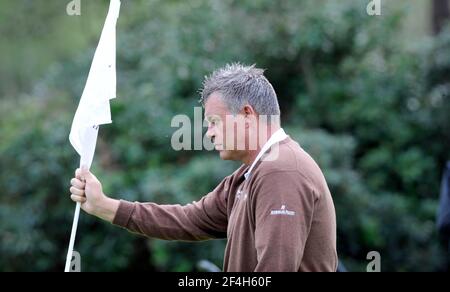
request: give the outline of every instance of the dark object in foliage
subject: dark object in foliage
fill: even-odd
[[[347,270],[343,263],[341,263],[343,262],[339,260],[338,263],[337,271],[335,272],[347,272]]]
[[[448,161],[445,169],[443,175],[441,188],[439,209],[437,217],[437,227],[440,235],[445,242],[448,243],[450,238],[450,161]]]
[[[443,175],[441,189],[439,209],[437,216],[437,226],[439,234],[443,244],[447,251],[446,260],[446,271],[450,271],[450,161],[448,161],[445,169]]]

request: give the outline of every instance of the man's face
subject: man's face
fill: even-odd
[[[219,151],[221,159],[226,160],[240,160],[247,155],[245,144],[247,133],[244,118],[244,116],[239,114],[235,116],[230,112],[227,106],[223,101],[219,93],[214,93],[209,96],[205,105],[205,119],[208,123],[208,130],[206,134],[212,141],[215,146],[215,150]]]

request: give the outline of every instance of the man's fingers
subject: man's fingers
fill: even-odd
[[[70,197],[72,201],[81,203],[85,203],[86,202],[86,198],[84,197],[79,196],[72,194]]]
[[[71,194],[79,196],[85,196],[85,194],[84,190],[80,189],[77,188],[72,186],[71,188],[70,186],[70,190]]]
[[[71,181],[71,185],[78,189],[85,189],[85,182],[82,181],[76,178],[73,178]]]

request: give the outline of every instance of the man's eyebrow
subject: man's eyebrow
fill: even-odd
[[[208,122],[215,121],[213,120],[218,120],[218,116],[216,115],[208,115],[206,116],[205,116],[204,120]]]

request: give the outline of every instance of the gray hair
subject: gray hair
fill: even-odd
[[[213,72],[210,76],[206,76],[202,86],[200,103],[205,104],[210,95],[215,92],[220,93],[223,100],[227,105],[230,111],[235,115],[247,104],[251,105],[259,115],[276,116],[280,116],[280,109],[275,91],[270,83],[264,75],[264,69],[255,68],[255,65],[245,66],[238,63],[232,63],[220,68]]]

